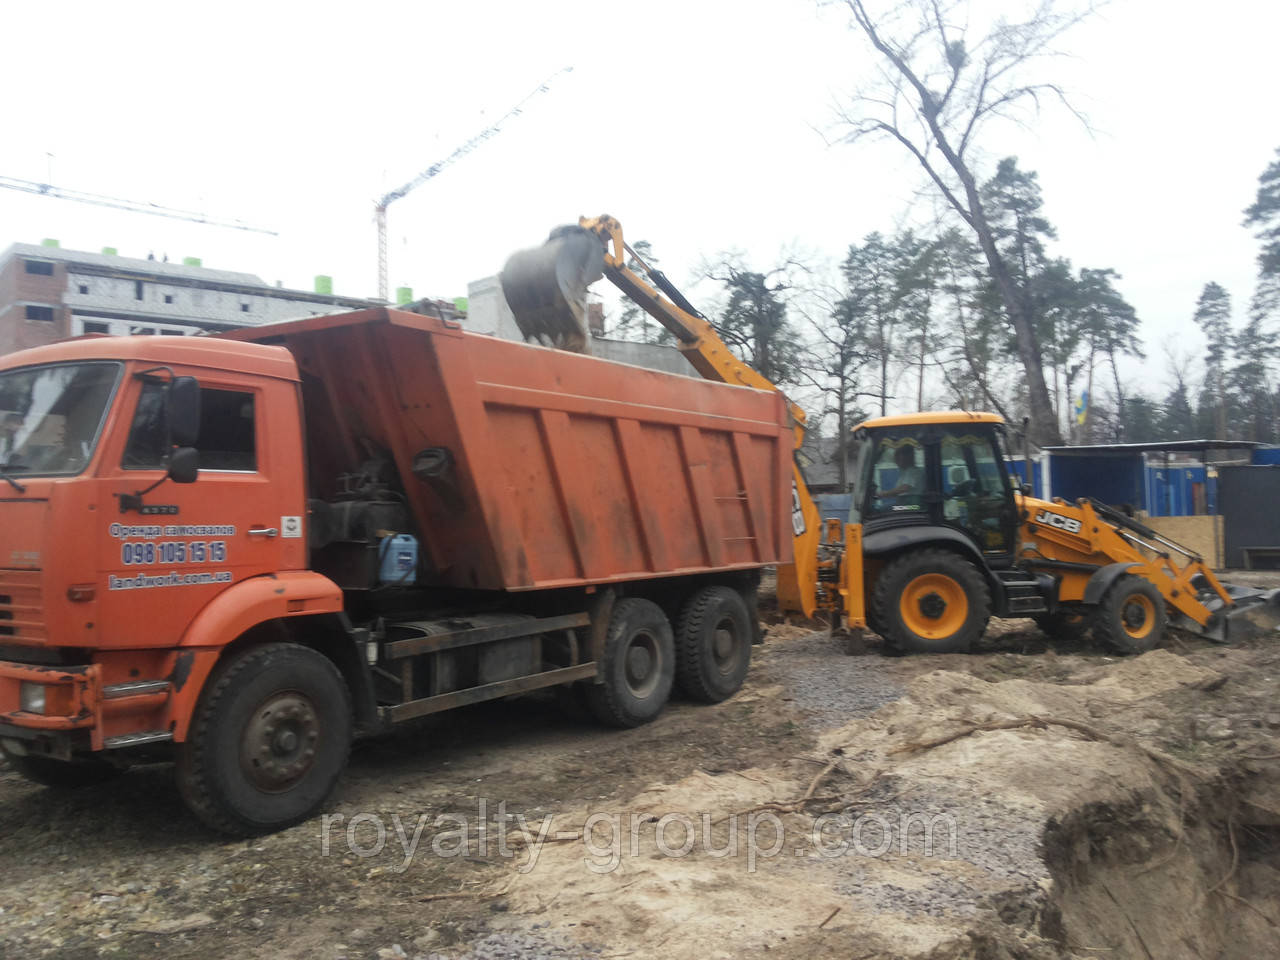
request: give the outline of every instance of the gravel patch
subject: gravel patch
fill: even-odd
[[[1000,909],[1008,898],[1030,905],[1045,898],[1044,882],[1051,876],[1039,852],[1044,819],[1040,813],[993,798],[950,789],[922,790],[917,783],[908,798],[895,796],[894,778],[889,778],[844,813],[849,822],[862,825],[847,827],[841,833],[853,846],[837,868],[846,876],[833,885],[838,892],[857,896],[869,909],[897,914],[943,916],[976,916],[981,910]],[[882,873],[870,877],[864,865],[869,854],[880,861],[910,861],[902,865],[918,882],[907,886],[886,882]],[[990,891],[999,891],[999,903],[993,902]],[[956,869],[961,864],[974,869]]]
[[[905,690],[893,673],[893,662],[878,655],[862,656],[846,656],[839,642],[823,632],[811,632],[806,634],[779,640],[772,668],[784,682],[795,706],[804,712],[814,727],[825,728],[842,725],[852,719],[868,715],[883,706],[900,698]]]
[[[601,955],[603,947],[591,944],[572,944],[559,939],[552,939],[537,933],[500,932],[492,934],[472,944],[461,953],[451,954],[431,953],[425,956],[425,960],[593,960]]]

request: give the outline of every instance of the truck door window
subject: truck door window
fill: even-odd
[[[1009,549],[1006,519],[1007,495],[1003,472],[990,436],[971,432],[954,431],[944,436],[940,448],[944,520],[963,528],[972,535],[984,552],[1004,552]]]
[[[201,417],[197,447],[200,452],[201,471],[238,471],[251,472],[257,470],[254,394],[247,392],[201,388]],[[163,469],[168,452],[166,430],[163,416],[163,385],[148,383],[143,385],[122,463],[124,469]]]

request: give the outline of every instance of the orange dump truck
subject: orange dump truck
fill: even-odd
[[[0,747],[18,771],[50,785],[72,785],[113,775],[134,761],[171,757],[188,806],[210,826],[239,835],[270,831],[309,816],[322,806],[343,770],[352,740],[428,714],[548,686],[612,726],[634,726],[657,716],[675,683],[695,699],[712,702],[731,696],[742,684],[756,632],[755,589],[761,567],[791,560],[791,427],[780,394],[688,378],[465,332],[448,320],[377,309],[201,338],[87,337],[0,357]]]

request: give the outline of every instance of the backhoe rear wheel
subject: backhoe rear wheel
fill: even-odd
[[[1095,628],[1098,638],[1117,652],[1128,654],[1139,654],[1153,649],[1163,640],[1167,618],[1164,599],[1157,587],[1149,581],[1132,575],[1126,575],[1119,578],[1106,594],[1099,607]]]
[[[975,565],[954,552],[940,549],[922,549],[903,554],[886,565],[877,580],[872,599],[873,617],[887,643],[905,652],[926,653],[965,653],[981,635],[990,614],[991,600],[987,583]]]

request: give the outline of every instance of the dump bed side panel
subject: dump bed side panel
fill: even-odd
[[[390,452],[402,477],[433,581],[442,585],[515,590],[605,582],[784,562],[790,559],[790,431],[781,395],[687,378],[469,333],[444,321],[393,311],[379,310],[238,332],[236,337],[284,343],[296,354],[302,375],[313,492],[324,500],[336,494],[335,478],[379,451]],[[424,482],[413,475],[414,459],[423,449],[447,447],[454,467],[443,481]]]

